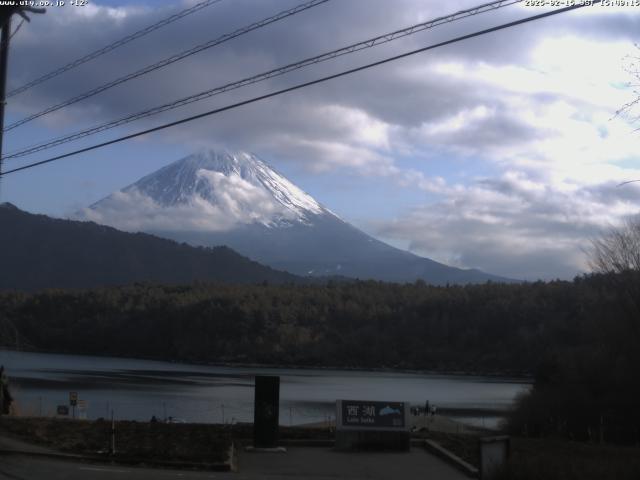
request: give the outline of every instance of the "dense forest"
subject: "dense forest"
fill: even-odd
[[[640,272],[589,275],[567,281],[435,287],[419,282],[404,285],[373,282],[328,283],[324,285],[214,285],[168,286],[147,284],[87,290],[50,290],[37,293],[0,292],[0,337],[8,347],[20,346],[44,351],[140,357],[197,362],[228,362],[310,366],[424,369],[422,370],[535,375],[533,392],[520,400],[509,424],[512,432],[530,435],[559,435],[581,439],[640,440],[640,415],[636,408],[640,401]]]
[[[607,276],[594,276],[573,281],[511,285],[489,283],[481,285],[434,287],[420,282],[402,285],[375,282],[329,283],[325,285],[275,285],[241,286],[199,284],[187,286],[138,285],[87,290],[49,290],[32,294],[10,292],[0,293],[0,311],[5,323],[13,325],[24,341],[38,350],[143,357],[203,362],[250,362],[274,364],[355,367],[386,367],[434,370],[534,372],[545,355],[598,342],[602,329],[619,330],[626,327],[610,320],[620,305],[619,292]],[[5,324],[6,342],[15,341]]]
[[[537,359],[534,388],[529,394],[519,399],[510,419],[509,428],[513,434],[533,436],[550,436],[597,442],[640,443],[640,326],[640,270],[598,276],[587,280],[588,284],[599,286],[579,316],[579,326],[582,330],[580,342],[559,342]]]

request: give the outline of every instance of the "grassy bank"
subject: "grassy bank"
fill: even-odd
[[[118,421],[115,425],[115,443],[118,457],[168,461],[206,462],[211,463],[227,461],[227,453],[232,441],[231,432],[223,427],[197,424],[172,424],[126,421]],[[63,452],[90,455],[108,455],[111,443],[111,423],[103,420],[90,421],[44,418],[1,417],[0,422],[0,434],[7,435],[31,443]]]
[[[126,421],[116,421],[115,426],[116,448],[118,457],[170,461],[205,462],[214,463],[226,460],[227,451],[232,442],[248,445],[252,444],[253,430],[252,424],[221,425],[217,424],[175,424]],[[111,443],[111,422],[99,419],[95,421],[32,417],[2,416],[0,420],[0,434],[39,446],[46,447],[62,452],[89,455],[108,454]],[[280,437],[284,440],[332,440],[335,436],[332,428],[280,427]]]

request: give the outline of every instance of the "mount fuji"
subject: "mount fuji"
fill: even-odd
[[[391,246],[373,238],[343,220],[256,156],[245,152],[205,151],[181,159],[142,178],[135,183],[99,201],[80,213],[81,218],[128,231],[142,231],[193,245],[206,246],[225,245],[252,259],[274,268],[305,276],[340,276],[398,282],[412,282],[420,279],[433,284],[509,281],[474,269],[469,270],[454,268]]]

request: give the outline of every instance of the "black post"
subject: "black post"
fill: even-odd
[[[8,61],[11,23],[11,15],[6,20],[2,27],[0,47],[0,180],[2,176],[2,164],[3,142],[4,119],[6,87],[6,82]]]
[[[111,455],[115,455],[116,454],[115,435],[115,425],[114,412],[112,409],[111,414],[111,438],[110,451]]]
[[[255,376],[254,426],[254,447],[259,448],[276,448],[278,443],[279,435],[279,391],[280,377],[276,376]]]

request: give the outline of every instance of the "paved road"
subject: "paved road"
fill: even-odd
[[[364,452],[348,453],[336,452],[328,448],[311,447],[307,448],[293,447],[285,454],[242,453],[239,460],[240,468],[238,479],[255,480],[253,479],[269,480],[314,479],[314,480],[337,479],[361,480],[368,479],[398,479],[409,480],[431,478],[441,480],[469,480],[466,476],[438,458],[427,452],[422,448],[412,448],[410,452],[403,453],[381,452]]]
[[[1,455],[0,460],[0,479],[15,480],[109,480],[117,479],[122,480],[171,480],[238,479],[237,474],[212,472],[199,472],[141,468],[137,468],[114,465],[104,465],[70,462],[61,460],[19,455]]]
[[[146,480],[199,480],[208,479],[231,480],[295,480],[300,479],[329,480],[344,479],[353,480],[401,478],[407,480],[430,478],[441,480],[464,480],[468,478],[452,467],[420,448],[415,448],[406,453],[338,453],[328,448],[312,447],[292,447],[285,453],[241,453],[239,459],[240,472],[235,473],[182,471],[80,463],[19,455],[3,455],[0,459],[0,480],[84,480],[88,479],[105,480],[119,479]]]

